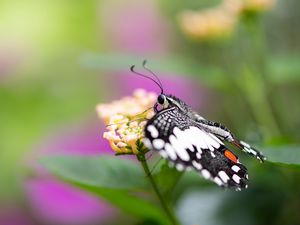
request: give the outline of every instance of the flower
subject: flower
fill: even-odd
[[[182,12],[178,17],[179,21],[179,25],[182,31],[188,36],[195,39],[202,40],[207,40],[220,38],[225,37],[229,35],[234,31],[235,25],[237,21],[237,18],[234,13],[232,13],[224,8],[222,5],[216,7],[204,10],[198,11],[190,11],[192,10]]]
[[[38,220],[43,221],[47,221],[47,224],[66,224],[70,225],[85,224],[92,224],[106,221],[113,215],[114,211],[108,204],[102,201],[91,194],[58,180],[52,177],[47,178],[43,178],[28,180],[25,185],[25,190],[29,199],[31,209]]]
[[[242,5],[243,5],[241,13],[242,12],[248,12],[246,11],[255,12],[263,12],[271,9],[275,4],[275,0],[244,0]]]
[[[68,124],[66,128],[56,129],[55,133],[42,139],[35,147],[36,150],[26,157],[26,164],[35,172],[35,176],[27,178],[24,182],[23,186],[27,201],[27,205],[32,214],[29,216],[43,224],[63,224],[68,225],[91,224],[101,224],[111,219],[116,212],[110,205],[93,195],[71,185],[59,180],[55,177],[50,175],[48,171],[37,162],[40,157],[56,155],[67,155],[98,156],[102,154],[110,154],[110,148],[108,144],[97,140],[97,135],[100,130],[104,131],[104,126],[100,127],[96,125],[96,115],[93,119],[74,124]]]
[[[163,54],[169,51],[170,47],[170,42],[171,36],[169,27],[166,19],[161,15],[156,2],[149,0],[144,1],[134,0],[122,0],[124,1],[114,0],[104,1],[99,11],[100,15],[99,14],[102,32],[108,40],[108,44],[110,48],[118,52],[122,52],[133,53],[142,55],[146,54]]]
[[[229,36],[234,30],[239,19],[239,16],[246,12],[260,12],[268,10],[274,6],[275,0],[223,0],[220,4],[214,7],[198,11],[194,11],[188,10],[181,13],[178,15],[179,26],[183,32],[183,33],[192,38],[199,40],[206,40],[217,39]]]
[[[25,212],[18,208],[20,206],[15,206],[10,204],[8,205],[2,203],[1,201],[2,205],[0,208],[0,224],[13,225],[30,225],[35,224],[28,214],[28,213]]]
[[[238,15],[242,14],[242,13],[251,11],[252,12],[261,12],[269,10],[274,6],[275,2],[275,0],[223,0],[222,5],[229,11]]]
[[[143,89],[137,89],[133,92],[133,96],[124,97],[118,101],[114,101],[109,104],[101,104],[97,105],[96,109],[98,114],[100,118],[102,118],[107,126],[107,131],[103,133],[103,137],[108,140],[113,150],[120,154],[138,154],[140,150],[148,151],[143,147],[142,140],[144,136],[144,128],[146,124],[146,119],[151,118],[154,114],[153,107],[157,99],[157,95],[153,92],[147,92]]]

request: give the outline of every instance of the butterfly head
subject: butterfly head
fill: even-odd
[[[134,70],[135,66],[134,65],[130,68],[133,73],[137,75],[148,79],[154,82],[160,89],[160,93],[157,99],[157,101],[154,107],[155,112],[158,112],[158,106],[160,106],[160,108],[164,109],[175,106],[175,107],[179,108],[182,112],[187,112],[188,110],[188,106],[181,100],[174,96],[164,94],[164,90],[161,82],[157,76],[146,66],[146,60],[144,60],[142,66],[143,64],[144,69],[149,72],[152,77],[150,76],[145,75]]]
[[[157,98],[157,102],[155,106],[157,112],[157,106],[159,106],[163,109],[169,108],[172,107],[176,107],[183,112],[187,112],[188,110],[188,106],[181,100],[176,97],[171,95],[167,95],[163,93],[161,93]]]
[[[166,108],[169,107],[169,101],[166,95],[162,93],[163,94],[158,95],[157,100],[157,104],[161,106],[162,108]]]

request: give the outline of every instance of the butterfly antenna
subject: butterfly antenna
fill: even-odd
[[[134,70],[135,66],[136,65],[132,65],[130,69],[132,72],[139,76],[142,76],[143,77],[151,80],[160,88],[161,92],[162,93],[163,93],[163,89],[160,83],[155,80],[152,78],[138,72],[137,72]]]
[[[146,70],[154,76],[160,85],[161,91],[162,89],[161,95],[163,92],[163,86],[160,80],[156,74],[146,66],[147,62],[147,60],[144,60],[142,64],[145,70]]]

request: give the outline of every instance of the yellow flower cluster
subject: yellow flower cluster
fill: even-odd
[[[156,93],[151,92],[147,92],[142,89],[138,89],[133,92],[133,96],[128,96],[116,101],[114,101],[108,104],[101,104],[97,105],[96,109],[99,116],[104,122],[107,126],[107,131],[102,135],[105,139],[109,140],[111,146],[113,150],[120,154],[137,154],[139,153],[137,148],[142,146],[142,140],[144,136],[144,128],[147,119],[151,118],[154,114],[153,107],[156,101],[157,97]]]
[[[183,33],[192,38],[199,40],[208,40],[221,38],[226,37],[232,34],[235,28],[241,14],[248,11],[256,12],[260,12],[265,11],[274,6],[275,0],[223,0],[220,4],[216,6],[211,8],[198,11],[194,11],[188,10],[183,12],[179,14],[178,19],[179,26],[183,32]]]
[[[242,11],[246,11],[261,12],[266,11],[272,8],[275,4],[275,0],[243,0],[242,3],[243,1],[242,7]]]
[[[227,36],[232,33],[236,22],[236,17],[219,7],[214,7],[216,8],[207,9],[200,12],[196,11],[185,11],[179,15],[179,24],[183,32],[189,36],[196,39],[202,40],[215,39],[221,37]]]

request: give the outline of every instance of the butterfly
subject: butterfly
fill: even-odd
[[[227,147],[228,143],[232,144],[237,148],[256,158],[262,162],[267,158],[259,151],[245,142],[240,140],[227,128],[223,125],[206,119],[201,116],[182,100],[172,95],[165,94],[161,83],[157,76],[152,71],[146,67],[146,61],[143,61],[143,67],[155,77],[149,77],[134,70],[134,66],[131,67],[131,71],[140,76],[146,77],[156,83],[161,91],[154,106],[155,115],[147,121],[144,132],[145,134],[144,143],[146,147],[159,153],[162,157],[166,159],[180,171],[194,169],[206,179],[210,180],[222,187],[240,190],[247,187],[248,177],[247,168],[241,163],[236,155]]]

